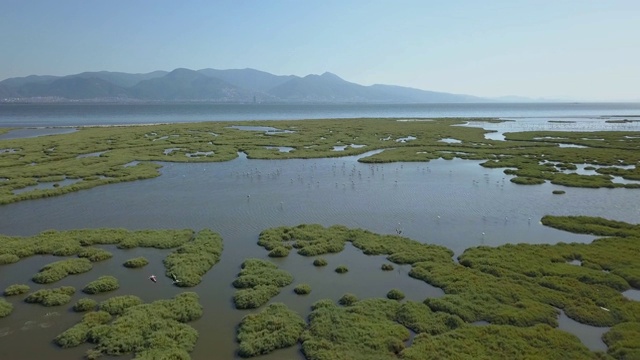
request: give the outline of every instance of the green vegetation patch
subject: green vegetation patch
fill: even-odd
[[[397,289],[392,289],[386,295],[388,299],[395,300],[401,300],[405,298],[405,294],[401,291]]]
[[[125,261],[122,265],[128,268],[140,268],[145,266],[149,264],[149,261],[144,257],[137,257]]]
[[[84,287],[82,291],[87,294],[95,294],[117,290],[119,287],[119,282],[115,277],[111,276],[103,276],[89,283]]]
[[[313,265],[317,267],[322,267],[327,265],[328,263],[326,259],[322,258],[318,258],[313,261]]]
[[[91,311],[95,309],[97,305],[97,303],[94,299],[86,298],[81,298],[74,304],[73,309],[76,312],[84,312]]]
[[[4,296],[12,296],[24,294],[28,292],[29,292],[30,288],[28,285],[24,284],[13,284],[15,285],[11,285],[6,288],[5,289],[3,293]]]
[[[68,286],[64,286],[59,288],[45,289],[41,289],[34,292],[30,294],[25,298],[25,302],[30,303],[38,303],[44,306],[57,306],[66,304],[71,301],[71,296],[76,292],[75,288]]]
[[[96,262],[103,261],[109,259],[113,257],[112,253],[106,250],[100,248],[90,247],[84,247],[77,252],[77,256],[81,258],[87,258],[92,262]]]
[[[124,295],[120,296],[115,296],[110,298],[103,301],[99,304],[99,309],[107,312],[112,315],[122,315],[128,308],[142,304],[144,302],[139,297],[132,295]]]
[[[347,273],[348,271],[348,267],[344,265],[338,265],[340,266],[336,267],[334,271],[337,273],[342,274]]]
[[[608,345],[608,354],[617,359],[640,359],[640,322],[628,322],[616,325],[608,332],[603,335],[603,341]]]
[[[547,325],[539,325],[524,328],[504,325],[472,326],[463,327],[455,331],[437,335],[421,334],[414,338],[412,346],[401,352],[402,358],[407,360],[444,359],[515,359],[533,357],[543,359],[553,359],[557,358],[572,359],[597,359],[602,358],[587,349],[577,337],[566,332],[555,329]]]
[[[426,244],[395,235],[378,235],[365,230],[334,226],[325,229],[325,233],[317,226],[294,227],[305,229],[306,233],[312,228],[315,237],[308,236],[306,243],[316,242],[316,246],[323,247],[321,239],[348,241],[368,255],[386,255],[391,263],[411,265],[410,276],[445,290],[443,297],[426,299],[425,303],[431,310],[455,316],[467,322],[485,321],[495,324],[523,326],[546,324],[556,328],[559,308],[571,318],[582,323],[597,326],[611,326],[621,322],[640,321],[640,303],[626,299],[620,292],[632,287],[640,289],[640,236],[637,225],[603,219],[583,217],[543,217],[542,223],[571,231],[617,237],[596,240],[590,244],[560,244],[553,245],[509,244],[493,248],[484,246],[467,249],[459,258],[459,263],[453,262],[451,250],[439,246]],[[297,234],[292,228],[281,227],[268,230],[270,239],[288,243],[288,234]],[[582,267],[571,264],[572,260],[580,260]]]
[[[233,283],[234,288],[239,289],[234,296],[234,301],[236,308],[241,309],[256,308],[262,306],[273,297],[279,293],[279,288],[289,285],[293,282],[293,276],[289,273],[280,269],[274,264],[268,261],[257,259],[246,259],[241,266],[242,269]]]
[[[381,269],[384,271],[390,271],[394,270],[394,268],[392,264],[386,264],[386,263],[381,265]]]
[[[72,258],[51,263],[45,266],[36,274],[32,278],[33,281],[40,284],[47,284],[59,281],[70,275],[84,273],[90,271],[93,267],[90,260],[83,258]]]
[[[89,268],[86,262],[106,260],[112,256],[108,251],[91,246],[96,245],[116,245],[120,248],[149,247],[160,249],[175,248],[191,240],[194,231],[188,229],[180,230],[148,230],[130,231],[122,229],[82,229],[63,231],[48,230],[34,236],[24,237],[0,236],[0,264],[9,264],[34,255],[79,256],[81,259],[67,260],[55,265],[56,269],[51,270],[52,279],[62,275],[68,265],[72,271],[74,267]],[[45,275],[38,276],[49,277]]]
[[[298,342],[299,337],[306,326],[304,320],[295,312],[291,310],[285,305],[281,303],[275,303],[269,305],[259,313],[246,315],[242,320],[238,328],[237,337],[239,344],[239,355],[243,357],[251,357],[269,353],[275,350],[292,346]]]
[[[325,301],[316,302],[313,306],[313,310],[309,316],[309,326],[301,335],[302,351],[308,360],[324,359],[396,359],[398,354],[405,348],[404,342],[409,339],[410,333],[406,328],[395,321],[395,315],[399,306],[399,302],[383,299],[369,299],[356,302],[349,306],[344,307]]]
[[[202,281],[202,276],[214,266],[220,259],[223,248],[223,244],[221,236],[208,229],[204,229],[197,233],[195,237],[182,245],[164,259],[164,263],[166,270],[166,276],[174,277],[175,285],[183,287],[190,287],[198,285]]]
[[[0,298],[0,318],[6,317],[7,316],[12,313],[13,309],[13,304],[12,304],[3,298]]]
[[[305,295],[310,293],[311,291],[311,286],[308,284],[299,284],[294,288],[294,292],[299,295]]]
[[[114,356],[132,354],[138,358],[166,358],[167,354],[171,354],[172,358],[181,359],[189,359],[189,352],[193,349],[198,338],[198,332],[185,323],[200,318],[203,311],[196,293],[182,293],[169,300],[159,300],[149,304],[141,304],[127,308],[124,313],[111,321],[111,315],[105,311],[92,312],[85,314],[81,322],[56,337],[55,342],[62,347],[71,347],[80,345],[88,341],[97,346],[88,352],[89,357],[96,358],[101,355]]]

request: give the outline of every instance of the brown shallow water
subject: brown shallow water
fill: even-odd
[[[191,324],[200,332],[200,338],[191,356],[195,359],[228,359],[236,356],[235,330],[241,318],[250,312],[234,310],[232,302],[234,290],[231,285],[243,260],[252,257],[266,258],[266,251],[256,244],[260,231],[270,227],[303,223],[338,224],[392,234],[400,228],[404,235],[419,241],[440,244],[451,248],[458,255],[466,248],[482,244],[494,246],[506,243],[525,242],[531,243],[590,242],[594,237],[567,233],[544,227],[538,221],[544,214],[601,216],[634,223],[640,214],[640,203],[631,189],[579,189],[558,187],[553,185],[523,186],[513,185],[500,169],[483,169],[476,161],[440,160],[428,163],[360,164],[355,157],[328,159],[263,161],[241,158],[226,163],[192,164],[165,163],[160,178],[106,186],[52,198],[0,206],[0,233],[11,235],[31,235],[46,229],[117,227],[132,229],[157,228],[209,228],[221,234],[224,240],[223,259],[205,276],[202,283],[191,290],[198,292],[205,310],[204,316]],[[336,300],[347,291],[362,297],[383,297],[390,288],[400,288],[411,301],[441,295],[442,291],[407,276],[408,267],[398,266],[391,272],[380,271],[384,257],[365,255],[348,244],[343,253],[323,256],[330,262],[324,269],[312,266],[313,258],[305,258],[292,252],[287,259],[270,259],[294,275],[295,281],[271,301],[282,301],[305,317],[314,301],[325,298]],[[21,303],[21,297],[8,298],[16,307],[12,315],[0,320],[0,359],[79,359],[90,346],[60,351],[50,340],[78,320],[80,316],[69,312],[70,305],[84,295],[78,292],[69,306],[50,308]],[[118,250],[112,247],[104,247],[115,253],[113,259],[95,265],[94,271],[62,280],[52,286],[71,285],[79,289],[102,274],[112,274],[120,280],[121,288],[114,293],[95,297],[100,299],[115,295],[135,294],[147,301],[170,297],[179,292],[163,274],[162,259],[167,251],[148,249]],[[0,269],[0,290],[13,283],[30,283],[33,290],[40,287],[28,281],[40,267],[59,258],[39,255]],[[580,336],[584,343],[590,342],[602,329],[568,325],[566,329]],[[139,271],[123,268],[122,262],[136,256],[146,256],[152,263]],[[297,347],[270,354],[263,359],[302,359]],[[300,282],[310,283],[313,292],[307,296],[296,296],[291,289]],[[340,275],[332,271],[339,264],[348,265],[350,272]],[[153,272],[161,280],[155,285],[146,278]],[[568,192],[562,196],[552,195],[552,190],[560,188]]]

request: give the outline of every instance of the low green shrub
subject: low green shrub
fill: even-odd
[[[99,304],[99,309],[107,312],[112,315],[122,315],[125,311],[127,309],[134,306],[142,304],[144,302],[139,297],[132,295],[124,295],[120,296],[115,296],[110,298],[103,301]]]
[[[241,309],[256,308],[261,306],[279,293],[281,287],[287,286],[293,282],[293,276],[289,273],[280,269],[274,264],[268,261],[257,259],[246,259],[241,266],[241,270],[233,284],[235,288],[239,289],[234,296],[234,301],[236,308]]]
[[[207,229],[204,229],[197,233],[193,239],[185,243],[167,256],[163,261],[166,269],[166,276],[171,277],[175,277],[179,280],[174,283],[181,287],[190,287],[198,285],[202,281],[202,276],[208,272],[215,264],[219,262],[223,247],[223,242],[220,235]]]
[[[3,293],[4,296],[11,296],[20,295],[26,293],[30,290],[30,286],[23,284],[13,284],[15,285],[11,285],[6,288],[5,289]]]
[[[85,314],[81,322],[56,337],[55,342],[62,347],[71,347],[87,342],[95,343],[96,348],[86,354],[96,359],[99,355],[116,356],[130,354],[139,359],[153,359],[158,358],[187,359],[189,352],[193,350],[198,337],[197,331],[184,323],[202,317],[202,307],[199,303],[197,293],[182,293],[169,300],[159,300],[149,304],[140,304],[128,308],[111,322],[111,315],[105,311],[92,312]]]
[[[290,249],[284,246],[278,246],[274,248],[268,253],[269,258],[270,257],[286,257],[289,255]]]
[[[112,276],[103,276],[89,283],[84,287],[82,291],[87,294],[95,294],[117,290],[119,286],[118,280]]]
[[[403,292],[397,289],[392,289],[386,295],[388,299],[395,300],[401,300],[405,298],[405,296]]]
[[[90,271],[93,267],[91,261],[85,258],[72,258],[51,263],[43,267],[38,273],[33,276],[32,280],[37,283],[42,284],[47,284],[59,281],[69,275],[78,274]]]
[[[322,267],[327,265],[328,263],[326,259],[322,258],[318,258],[313,261],[313,265],[317,267]]]
[[[484,359],[505,359],[518,358],[527,354],[535,354],[536,358],[546,359],[557,358],[558,354],[562,354],[562,358],[571,359],[597,359],[598,357],[583,345],[577,337],[571,334],[543,324],[539,324],[529,327],[521,327],[505,325],[470,326],[462,327],[456,330],[437,335],[421,334],[415,337],[411,346],[402,351],[401,355],[403,359],[412,360],[416,359],[466,358],[473,353],[473,358]]]
[[[0,298],[0,318],[2,318],[8,316],[13,310],[13,304],[12,304],[4,299],[5,298]]]
[[[95,300],[88,298],[81,298],[74,304],[73,309],[76,312],[84,312],[96,309],[97,303]]]
[[[346,266],[342,265],[339,265],[335,270],[336,273],[342,274],[348,272],[348,268]]]
[[[83,258],[87,258],[92,262],[96,262],[103,261],[109,259],[113,257],[112,253],[106,250],[99,248],[89,247],[85,247],[80,250],[77,254],[78,257]]]
[[[392,264],[388,264],[384,263],[386,264],[382,264],[381,269],[384,271],[390,271],[394,270],[394,268]]]
[[[64,286],[59,288],[46,289],[42,289],[34,292],[30,294],[25,298],[25,302],[30,303],[39,303],[44,306],[57,306],[66,304],[71,301],[71,297],[75,292],[75,288],[68,286]]]
[[[640,359],[640,342],[637,340],[640,339],[640,322],[626,322],[614,326],[606,333],[603,335],[602,339],[608,347],[607,353],[617,359]]]
[[[350,306],[342,307],[326,301],[315,303],[309,317],[309,325],[300,338],[302,345],[302,351],[307,359],[347,359],[354,360],[377,359],[395,359],[400,352],[405,348],[405,341],[410,338],[410,332],[404,327],[393,320],[399,306],[399,302],[383,299],[369,299],[356,302]]]
[[[0,254],[0,265],[5,265],[14,263],[19,261],[20,259],[21,258],[14,254]]]
[[[91,335],[90,334],[94,328],[107,324],[113,318],[108,313],[101,311],[96,312],[90,312],[84,315],[81,321],[77,324],[66,330],[54,338],[54,343],[63,348],[77,347],[90,339]]]
[[[144,257],[138,257],[127,260],[122,265],[128,268],[140,268],[145,266],[149,264],[149,261]]]
[[[237,309],[252,309],[257,308],[267,303],[270,299],[279,294],[280,290],[277,286],[271,285],[259,285],[255,287],[237,290],[234,295],[233,301]]]
[[[566,193],[566,191],[562,190],[553,190],[552,193],[556,195],[561,195]]]
[[[345,294],[338,300],[338,304],[346,306],[350,306],[356,303],[358,300],[357,296],[353,294],[349,293]]]
[[[269,304],[262,312],[246,315],[242,320],[238,328],[237,337],[239,344],[239,349],[238,354],[243,357],[251,357],[270,353],[278,349],[294,346],[298,341],[299,336],[305,328],[306,324],[304,320],[295,312],[289,309],[282,303]]]
[[[294,288],[294,292],[299,295],[305,295],[310,293],[311,291],[311,286],[308,284],[299,284]]]

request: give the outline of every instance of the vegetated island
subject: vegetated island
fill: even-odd
[[[506,133],[504,141],[486,139],[484,134],[492,132],[481,128],[460,126],[471,120],[478,122],[501,122],[494,119],[442,119],[426,121],[400,121],[405,119],[343,119],[276,121],[212,122],[125,126],[85,126],[72,133],[21,139],[0,140],[0,167],[2,174],[0,185],[0,204],[59,195],[103,185],[158,177],[159,162],[216,162],[233,160],[241,152],[254,159],[325,158],[358,155],[374,150],[384,151],[359,159],[360,163],[378,163],[407,161],[426,162],[436,159],[459,159],[483,160],[482,166],[492,168],[506,168],[505,173],[513,176],[512,181],[519,184],[537,184],[546,182],[566,186],[595,188],[608,187],[640,188],[640,183],[612,183],[612,175],[629,180],[640,180],[640,169],[620,166],[637,164],[640,160],[640,137],[637,132],[606,131],[579,132],[534,131]],[[581,164],[595,166],[596,175],[585,175],[567,171]],[[287,152],[278,151],[282,147],[292,148]],[[454,139],[458,141],[448,143],[442,139]],[[575,147],[560,146],[566,143]]]
[[[446,295],[421,302],[401,300],[402,292],[391,290],[386,298],[358,299],[354,294],[346,294],[339,300],[324,299],[314,303],[306,321],[282,304],[271,304],[259,312],[245,317],[238,328],[239,354],[246,357],[267,353],[299,343],[306,359],[347,358],[351,359],[392,358],[412,359],[464,357],[471,353],[480,358],[510,358],[535,354],[547,358],[560,353],[571,359],[627,359],[640,355],[640,302],[627,299],[620,292],[633,288],[640,289],[640,225],[585,216],[545,216],[541,223],[558,229],[604,237],[587,244],[508,244],[493,248],[485,246],[469,248],[454,261],[452,251],[442,246],[421,243],[398,235],[383,235],[337,225],[328,227],[313,224],[265,229],[259,236],[258,244],[267,250],[280,246],[309,257],[342,251],[347,241],[366,255],[385,255],[390,263],[411,265],[409,276],[443,289]],[[87,351],[87,358],[94,359],[102,355],[134,354],[138,358],[152,358],[161,354],[187,359],[200,334],[186,323],[201,317],[203,311],[197,293],[180,293],[174,298],[146,303],[132,295],[116,296],[98,303],[85,298],[73,305],[73,310],[86,312],[81,321],[55,338],[55,343],[62,347],[74,347],[90,341],[96,347]],[[49,231],[30,237],[3,237],[0,242],[0,256],[15,256],[19,259],[39,253],[51,254],[61,247],[94,246],[100,241],[113,244],[144,245],[170,249],[187,245],[211,247],[207,254],[221,254],[221,244],[209,229],[199,237],[189,230],[129,231],[118,229]],[[275,288],[269,295],[292,283],[293,277],[268,260],[247,259],[233,285],[240,289]],[[557,329],[559,311],[582,324],[612,327],[603,338],[608,347],[607,353],[589,351],[575,336]],[[38,289],[26,297],[32,302],[50,306],[67,305],[76,289],[69,287]],[[30,290],[18,284],[5,291],[13,298]],[[11,313],[11,303],[0,297],[0,314],[5,317]],[[247,303],[260,307],[268,302],[257,296],[246,296]],[[184,261],[198,259],[196,253],[187,250]],[[487,322],[487,326],[476,326],[477,321]],[[411,332],[417,334],[410,344]]]

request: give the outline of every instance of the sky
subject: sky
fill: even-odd
[[[430,90],[489,97],[514,95],[540,99],[563,99],[581,101],[640,101],[640,0],[459,0],[441,1],[419,0],[241,0],[191,1],[144,0],[0,0],[0,79],[32,75],[64,75],[101,70],[136,73],[187,68],[196,70],[204,68],[227,69],[253,68],[279,75],[304,75],[331,72],[349,81],[364,85],[387,84]]]

